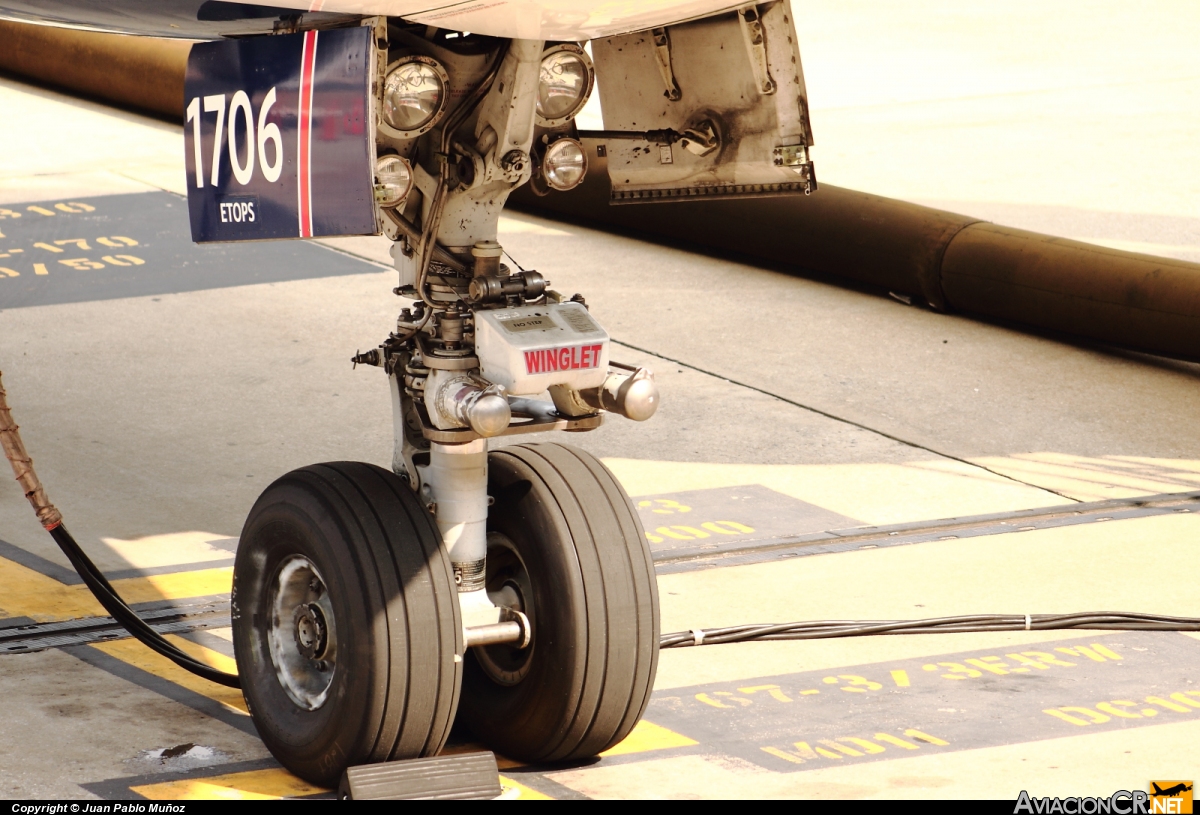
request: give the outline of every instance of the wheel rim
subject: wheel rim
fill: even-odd
[[[522,650],[505,644],[473,648],[477,662],[488,677],[498,684],[505,686],[513,686],[521,682],[528,674],[533,664],[537,627],[535,610],[533,606],[533,587],[528,573],[515,545],[507,536],[497,532],[489,532],[488,537],[486,589],[493,602],[523,612],[529,620],[532,635],[530,645]]]
[[[316,710],[324,704],[336,670],[337,641],[335,620],[329,594],[324,580],[312,562],[306,557],[293,555],[280,564],[271,583],[271,617],[268,638],[271,656],[279,682],[292,701],[306,710]]]

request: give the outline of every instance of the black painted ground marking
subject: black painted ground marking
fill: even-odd
[[[794,772],[857,763],[1005,745],[1200,719],[1200,641],[1172,632],[1122,632],[1087,637],[704,685],[655,692],[646,714],[647,719],[700,742],[705,752],[732,755],[777,772]]]
[[[273,282],[376,272],[380,267],[304,240],[195,245],[191,240],[186,199],[165,191],[0,205],[0,309],[174,293]]]
[[[716,550],[726,552],[749,546],[760,546],[774,539],[860,525],[859,521],[756,484],[637,497],[633,498],[657,561],[659,556],[683,557],[708,554]]]
[[[683,753],[736,756],[771,771],[787,772],[1005,745],[1200,719],[1200,683],[1194,677],[1200,664],[1200,641],[1172,632],[1120,632],[880,663],[656,691],[645,718],[699,742],[691,746],[618,755],[588,763],[598,767],[646,761]],[[92,664],[253,733],[248,717],[234,715],[221,705],[91,649],[69,649]],[[84,788],[102,797],[131,798],[131,787],[186,778],[200,779],[237,772],[279,767],[271,758],[84,784]],[[578,764],[507,767],[500,772],[555,797],[582,797],[545,776]]]

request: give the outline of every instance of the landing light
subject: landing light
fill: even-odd
[[[554,46],[544,52],[540,68],[538,97],[536,107],[537,124],[547,127],[554,127],[567,123],[586,105],[594,84],[594,68],[589,57],[583,49],[576,45],[567,43]]]
[[[448,78],[446,72],[438,62],[428,57],[413,55],[402,58],[390,66],[385,82],[383,98],[383,122],[403,138],[410,138],[420,135],[434,126],[445,112],[448,94]]]

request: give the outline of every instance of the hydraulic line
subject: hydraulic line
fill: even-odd
[[[419,298],[427,304],[431,314],[436,305],[426,291],[426,286],[430,261],[440,248],[437,243],[437,233],[448,194],[449,172],[449,152],[453,138],[458,129],[482,101],[494,82],[511,47],[511,41],[505,40],[498,49],[488,72],[475,88],[451,114],[442,129],[439,154],[440,168],[437,188],[428,213],[418,249],[418,273],[415,287]],[[450,254],[443,249],[442,254]]]

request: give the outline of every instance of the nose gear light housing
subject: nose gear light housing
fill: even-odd
[[[375,165],[375,190],[374,195],[376,203],[385,208],[394,207],[400,204],[405,200],[413,185],[413,174],[411,165],[407,159],[395,154],[388,154],[378,158]]]
[[[586,151],[578,140],[571,138],[559,138],[547,147],[541,162],[541,171],[543,179],[550,188],[560,191],[572,190],[583,181],[587,172],[587,162]]]
[[[414,138],[428,131],[442,118],[447,106],[449,81],[445,69],[434,59],[419,55],[409,55],[390,65],[384,84],[381,124],[386,134],[401,138]]]
[[[536,109],[536,119],[538,124],[544,127],[555,127],[565,124],[575,117],[587,103],[594,85],[595,71],[590,58],[584,50],[575,44],[565,43],[546,48],[541,61]]]

